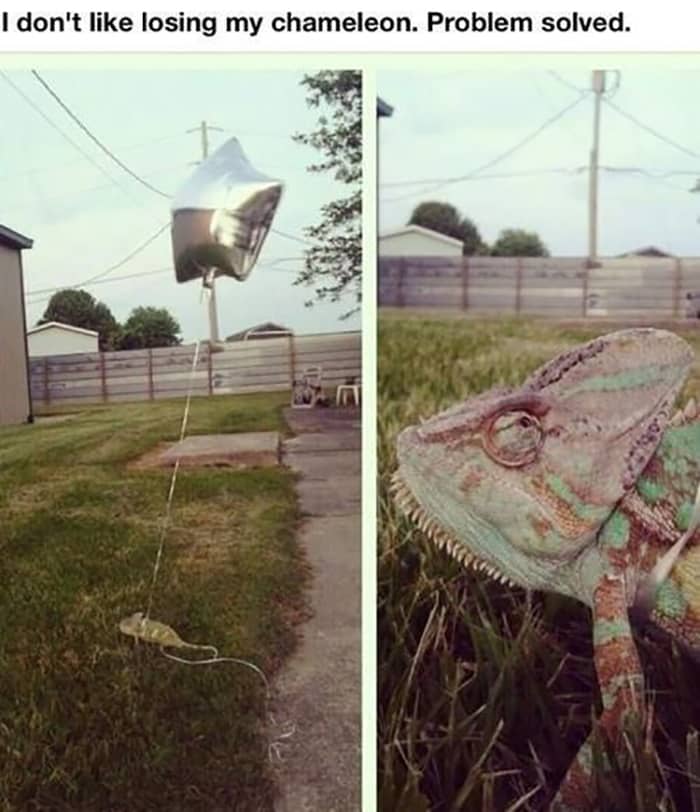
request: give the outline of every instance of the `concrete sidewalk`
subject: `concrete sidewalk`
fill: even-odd
[[[298,489],[302,511],[308,515],[302,526],[300,540],[313,571],[310,598],[313,618],[301,628],[301,644],[275,682],[275,703],[285,718],[295,723],[296,731],[283,750],[284,761],[278,771],[279,796],[275,812],[353,812],[360,809],[361,667],[360,617],[361,595],[361,451],[360,416],[357,408],[331,409],[287,410],[284,417],[297,436],[283,443],[283,462],[301,474]]]

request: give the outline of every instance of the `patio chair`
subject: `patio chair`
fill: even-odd
[[[322,366],[309,366],[303,370],[300,378],[293,381],[291,403],[292,408],[314,408],[323,397],[322,380]]]
[[[347,405],[350,396],[354,405],[359,406],[361,398],[361,379],[352,377],[347,379],[344,384],[339,384],[336,389],[336,406]]]

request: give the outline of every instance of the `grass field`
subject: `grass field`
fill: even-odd
[[[0,810],[270,810],[274,787],[267,757],[266,698],[262,681],[252,670],[229,664],[195,668],[167,661],[154,646],[136,645],[117,630],[121,618],[145,608],[170,472],[133,469],[126,464],[161,441],[177,439],[183,406],[182,400],[93,408],[66,419],[0,430]],[[239,471],[216,469],[181,469],[152,615],[174,627],[187,641],[216,644],[224,655],[250,659],[270,676],[295,646],[294,624],[303,612],[306,569],[294,539],[298,515],[293,474],[282,468]],[[200,398],[193,401],[189,432],[282,429],[281,395]]]
[[[543,810],[601,708],[593,665],[589,610],[572,600],[504,587],[466,570],[433,547],[395,508],[388,495],[389,478],[395,467],[395,439],[400,428],[466,397],[496,385],[515,386],[532,370],[562,350],[606,330],[561,328],[552,323],[510,320],[444,320],[383,315],[379,327],[378,419],[380,512],[378,581],[379,689],[379,807],[382,812],[506,812]],[[647,740],[643,728],[628,731],[626,752],[608,754],[614,769],[597,771],[602,810],[700,812],[700,762],[697,731],[700,727],[699,667],[682,656],[671,643],[644,639],[640,645],[649,691],[653,735]],[[695,368],[685,394],[700,395],[700,369]],[[700,356],[700,332],[692,330],[685,334]],[[596,748],[596,758],[604,758],[603,744]]]

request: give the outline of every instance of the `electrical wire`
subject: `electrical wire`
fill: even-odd
[[[610,174],[623,175],[631,175],[660,184],[672,189],[685,192],[689,191],[687,187],[672,183],[667,180],[665,175],[658,175],[641,168],[629,167],[619,167],[599,166],[599,170]],[[690,173],[695,175],[696,173]]]
[[[170,228],[171,223],[169,221],[164,224],[152,235],[118,262],[96,275],[80,283],[82,285],[88,285],[106,276],[124,265],[140,253],[157,239],[166,229]]]
[[[114,162],[124,171],[146,188],[162,197],[170,198],[172,196],[151,184],[132,170],[120,159],[98,138],[91,131],[63,100],[37,70],[32,69],[31,73],[41,85],[82,131]],[[273,233],[286,238],[307,245],[311,245],[309,241],[278,229],[270,229]]]
[[[10,182],[16,179],[35,174],[47,174],[59,171],[65,168],[79,164],[83,161],[80,157],[72,160],[59,163],[35,167],[10,174],[0,175],[0,183]],[[119,148],[125,151],[129,151],[139,149],[146,146],[150,146],[182,137],[183,133],[165,135],[132,144],[124,145]]]
[[[450,178],[441,181],[430,188],[412,192],[386,199],[385,202],[392,202],[410,198],[419,195],[435,191],[444,187],[468,180],[508,158],[520,149],[533,140],[546,129],[554,124],[582,102],[584,96],[582,95],[546,120],[533,131],[517,142],[510,148],[489,161],[463,175]]]
[[[163,197],[169,198],[169,195],[151,184],[132,170],[120,159],[98,138],[90,130],[62,99],[37,70],[32,69],[31,72],[34,77],[71,119],[104,153],[126,173],[146,188],[155,193]]]
[[[57,290],[70,289],[74,289],[92,285],[107,276],[114,271],[123,266],[156,240],[166,229],[170,227],[170,221],[164,224],[152,235],[128,254],[116,263],[99,273],[81,282],[71,286],[66,286]],[[33,305],[41,303],[50,299],[42,300],[38,300],[27,302]]]
[[[519,171],[507,173],[499,173],[481,174],[476,177],[464,178],[468,180],[507,179],[529,176],[552,174],[578,174],[588,169],[587,165],[570,168],[547,168]],[[427,179],[420,181],[391,181],[382,183],[381,186],[386,187],[397,187],[413,185],[423,185],[431,183],[441,183],[450,180],[450,178],[439,178]]]
[[[311,242],[307,240],[277,229],[271,228],[271,232],[288,239],[305,245],[311,245]]]
[[[109,283],[118,282],[168,273],[173,273],[172,267],[165,267],[159,269],[131,274],[118,277],[105,278],[89,283],[77,283],[73,285],[68,285],[25,292],[28,305],[36,305],[49,302],[52,297],[43,294],[51,294],[65,290],[71,290]],[[285,262],[293,260],[298,261],[304,258],[286,257],[256,264],[258,268],[278,272],[293,274],[301,272],[302,268],[284,268],[278,267],[278,262]],[[29,300],[30,296],[42,296],[43,298]]]
[[[136,278],[151,276],[168,272],[172,272],[172,267],[164,267],[155,270],[135,273],[117,277],[106,278],[90,283],[90,286],[128,280]],[[56,292],[60,290],[65,290],[67,286],[41,289],[26,291],[25,296],[27,297]],[[73,287],[79,287],[83,286],[81,283]]]
[[[609,99],[603,98],[603,102],[609,107],[616,111],[618,114],[627,119],[643,130],[647,132],[663,142],[688,155],[695,158],[700,158],[700,153],[682,145],[651,127],[620,107]]]
[[[570,82],[563,77],[555,70],[548,70],[547,73],[562,85],[582,96],[590,94],[591,90],[587,88],[581,88]]]
[[[121,185],[116,179],[109,183],[104,183],[89,187],[85,187],[69,192],[62,192],[61,194],[45,196],[46,195],[37,195],[40,199],[38,203],[28,201],[21,204],[12,206],[13,211],[32,209],[36,206],[48,207],[52,204],[74,199],[82,195],[86,195],[111,189],[116,186],[121,187]],[[182,164],[173,164],[157,168],[148,173],[149,176],[159,175],[168,172],[181,169]]]
[[[25,102],[29,106],[56,132],[77,151],[102,174],[109,179],[112,184],[120,185],[118,181],[113,178],[102,165],[101,165],[75,141],[56,124],[16,83],[12,81],[5,71],[0,70],[0,76]]]

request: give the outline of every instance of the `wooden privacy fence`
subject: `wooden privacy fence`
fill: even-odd
[[[54,404],[135,401],[184,396],[187,392],[194,355],[194,344],[169,348],[39,357],[30,359],[31,394],[34,404],[39,407]],[[231,394],[291,390],[292,382],[308,366],[321,365],[324,387],[332,388],[352,377],[361,376],[361,336],[359,332],[284,337],[232,342],[221,352],[210,353],[206,343],[202,344],[193,382],[193,395]]]
[[[512,258],[471,256],[467,257],[384,257],[379,260],[379,306],[458,309],[489,313],[497,312],[565,317],[607,316],[621,318],[675,318],[686,315],[687,293],[697,293],[700,306],[700,258],[648,258],[639,256],[600,260],[593,268],[585,258]]]

